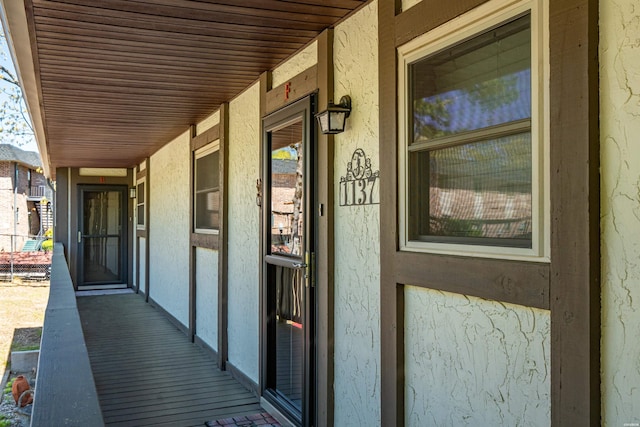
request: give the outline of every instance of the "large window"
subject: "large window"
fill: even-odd
[[[213,142],[195,152],[194,179],[194,223],[195,231],[201,233],[217,233],[219,229],[219,212],[220,208],[219,193],[219,142]]]
[[[423,41],[400,50],[404,101],[401,111],[401,168],[404,172],[400,180],[402,213],[401,229],[403,249],[451,252],[480,252],[496,254],[540,255],[541,209],[540,202],[541,176],[538,172],[541,157],[536,108],[540,98],[534,91],[537,70],[532,47],[532,15],[527,9],[502,20],[485,22],[483,26],[476,24],[431,41],[428,34]]]

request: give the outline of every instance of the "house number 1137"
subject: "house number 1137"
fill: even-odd
[[[379,192],[378,185],[379,177],[373,177],[340,182],[340,206],[346,206],[372,204],[379,204]]]
[[[341,177],[339,191],[339,202],[340,206],[348,206],[374,204],[379,204],[379,171],[372,171],[371,166],[371,160],[366,155],[362,149],[358,148],[354,152],[351,158],[351,161],[347,163],[347,172],[345,176]]]

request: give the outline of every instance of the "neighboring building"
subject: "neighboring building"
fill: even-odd
[[[0,144],[0,252],[21,251],[28,240],[42,236],[53,224],[53,211],[51,205],[53,198],[53,192],[42,172],[40,160],[38,153],[26,151],[9,144]]]
[[[635,0],[597,3],[585,0],[411,0],[251,2],[79,2],[1,0],[2,7],[48,175],[57,181],[55,241],[62,242],[76,289],[131,287],[163,309],[192,339],[215,354],[222,369],[226,369],[297,425],[374,426],[637,425],[640,421],[640,264],[639,144],[640,88],[639,67],[640,13]],[[313,115],[348,94],[353,104],[343,133],[328,136],[318,131]]]

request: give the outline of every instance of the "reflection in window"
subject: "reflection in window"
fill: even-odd
[[[302,121],[299,120],[287,126],[271,133],[271,227],[271,254],[301,256],[302,250],[304,225],[303,220],[303,162],[304,158],[302,148]]]
[[[523,247],[531,247],[532,229],[531,66],[530,17],[527,15],[409,65],[411,105],[409,153],[409,240]]]
[[[212,144],[196,152],[195,157],[195,178],[194,182],[195,192],[194,202],[195,228],[197,232],[214,232],[218,230],[219,226],[219,155],[218,144]]]

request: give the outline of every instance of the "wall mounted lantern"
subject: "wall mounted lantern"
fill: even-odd
[[[137,188],[133,187],[129,189],[129,196],[131,199],[135,199],[136,197],[136,189]]]
[[[341,133],[345,130],[346,118],[350,116],[351,108],[351,99],[349,95],[344,95],[338,104],[329,103],[326,110],[315,114],[322,133],[325,134],[336,134]]]

